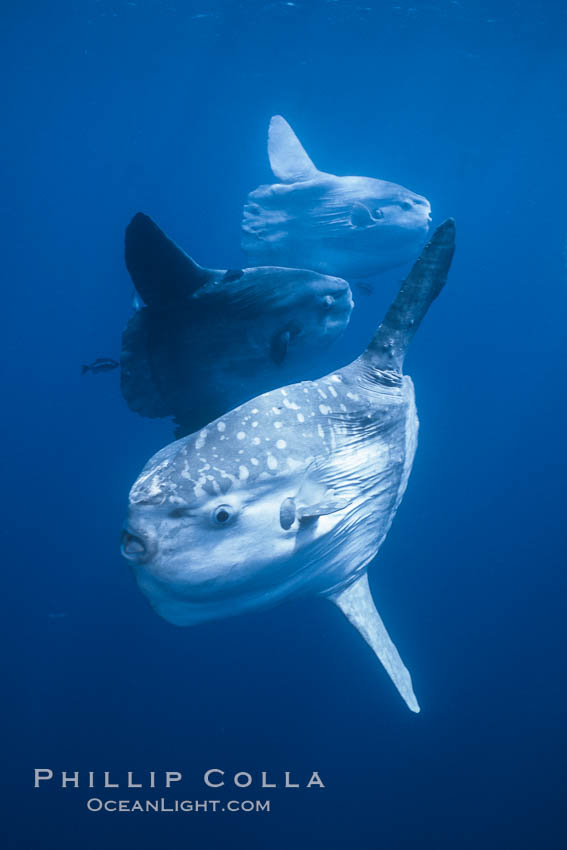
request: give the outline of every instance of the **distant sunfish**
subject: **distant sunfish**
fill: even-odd
[[[273,173],[280,182],[261,186],[249,194],[244,208],[242,226],[242,246],[250,262],[307,268],[338,275],[349,280],[371,276],[414,260],[425,240],[431,219],[429,201],[399,185],[374,178],[345,176],[341,177],[320,171],[316,168],[288,123],[279,115],[271,118],[268,140],[268,154]]]
[[[121,360],[121,389],[130,409],[148,417],[173,416],[178,426],[176,436],[188,434],[255,395],[324,371],[329,346],[341,336],[350,318],[353,305],[350,287],[344,280],[309,271],[271,267],[225,270],[203,269],[166,236],[151,219],[141,213],[136,215],[126,230],[126,264],[144,306],[134,314],[124,332]]]
[[[110,358],[101,358],[96,359],[93,363],[86,365],[82,365],[81,370],[81,374],[86,374],[87,372],[100,373],[111,371],[115,369],[120,365],[117,360]]]
[[[319,594],[336,604],[372,647],[412,712],[419,710],[409,675],[371,599],[366,571],[387,534],[406,487],[416,447],[418,426],[412,380],[401,373],[405,351],[426,311],[445,283],[454,250],[454,223],[450,219],[437,230],[411,272],[365,352],[347,367],[314,381],[306,381],[266,393],[214,421],[204,429],[162,449],[146,465],[130,493],[128,518],[122,534],[122,553],[132,565],[137,582],[157,613],[173,624],[188,625],[256,609],[294,595]]]

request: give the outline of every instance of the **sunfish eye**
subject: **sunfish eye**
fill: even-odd
[[[234,509],[229,505],[223,504],[218,506],[213,510],[212,515],[212,519],[215,524],[220,526],[228,524],[234,515]]]
[[[407,211],[408,211],[412,208],[412,204],[411,203],[406,201],[407,202],[400,202],[400,206],[402,210]]]
[[[378,220],[384,218],[384,214],[381,208],[376,208],[372,211],[372,215],[375,220]]]

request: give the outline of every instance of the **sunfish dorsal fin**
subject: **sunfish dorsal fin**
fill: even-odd
[[[197,290],[213,278],[215,273],[198,265],[162,231],[152,219],[142,213],[137,213],[127,227],[125,237],[125,259],[128,270],[137,291],[147,305],[157,309],[166,309],[183,303]]]
[[[271,117],[268,136],[268,153],[271,167],[275,176],[284,183],[306,181],[316,176],[319,172],[308,155],[288,122],[280,115]]]
[[[450,217],[437,228],[407,277],[365,352],[361,356],[358,361],[361,365],[365,363],[378,370],[391,371],[401,374],[406,351],[429,307],[439,294],[446,282],[455,249],[455,221]]]
[[[373,650],[383,665],[395,686],[411,711],[418,713],[420,708],[414,693],[410,675],[387,631],[382,620],[377,611],[371,595],[366,572],[358,580],[344,589],[326,597],[336,604],[351,623],[359,632]]]

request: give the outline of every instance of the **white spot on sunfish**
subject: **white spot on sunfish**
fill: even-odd
[[[274,426],[276,429],[280,429],[282,426],[282,422],[280,421],[276,421],[275,423],[274,421]]]
[[[236,436],[238,440],[242,440],[245,439],[246,436],[244,432],[243,431],[239,431]]]
[[[338,395],[335,389],[331,386],[329,386],[328,389],[332,396],[336,398]]]
[[[250,459],[251,463],[255,466],[259,465],[259,462],[257,458],[253,457],[251,458]]]
[[[342,378],[338,375],[337,374],[333,374],[330,379],[334,382],[342,382]]]
[[[195,444],[195,448],[198,450],[202,448],[204,446],[208,433],[206,429],[205,429],[200,432]]]
[[[282,439],[278,439],[276,443],[276,447],[279,449],[285,449],[287,445],[286,441]]]
[[[359,398],[358,394],[354,393],[348,392],[346,396],[352,400],[359,400]]]
[[[317,390],[321,397],[325,399],[327,398],[327,396],[324,391],[319,388]]]
[[[285,398],[284,401],[284,406],[289,409],[295,410],[299,410],[299,405],[292,401],[291,402],[289,398]]]
[[[298,413],[297,416],[298,421],[302,424],[305,420],[305,418],[303,414],[302,413]]]
[[[256,437],[255,436],[252,440],[252,444],[255,445],[259,445],[261,442],[260,438]]]
[[[319,411],[320,411],[322,415],[327,415],[329,414],[331,409],[326,405],[321,404],[320,406],[319,404]]]
[[[249,472],[247,467],[244,465],[240,465],[239,468],[239,477],[241,481],[245,481],[249,476]]]
[[[226,424],[224,422],[220,421],[218,422],[217,423],[217,428],[219,432],[224,432],[226,428]]]
[[[276,458],[271,454],[267,454],[267,464],[269,469],[271,470],[275,470],[278,466],[278,462]]]
[[[259,425],[258,421],[253,421],[252,423],[252,427],[254,428],[258,426]]]
[[[319,423],[317,427],[318,431],[318,435],[322,438],[324,438],[324,431],[322,425]]]

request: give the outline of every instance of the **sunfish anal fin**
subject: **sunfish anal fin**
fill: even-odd
[[[344,589],[326,596],[337,605],[349,621],[359,632],[373,650],[383,665],[397,689],[411,711],[418,713],[420,708],[414,693],[410,675],[387,631],[381,618],[376,609],[369,587],[367,574],[365,573],[358,580]]]
[[[304,181],[314,178],[319,172],[308,155],[288,122],[280,115],[271,117],[268,136],[268,154],[271,168],[275,176],[284,183],[290,183]]]

